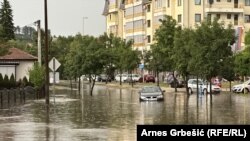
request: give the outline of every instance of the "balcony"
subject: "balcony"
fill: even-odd
[[[125,18],[128,19],[139,17],[141,17],[145,16],[145,13],[143,12],[139,12],[141,13],[137,13],[126,15]]]
[[[162,8],[154,9],[154,13],[164,13],[164,15],[166,11],[166,7],[160,7]]]
[[[207,13],[243,13],[244,11],[244,9],[242,8],[206,8],[205,11]]]
[[[118,11],[118,6],[116,4],[112,4],[110,5],[109,6],[109,13],[116,12]]]

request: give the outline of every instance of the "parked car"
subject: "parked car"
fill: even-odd
[[[244,89],[246,94],[247,93],[248,93],[250,89],[250,80],[249,80],[245,81],[245,82],[241,84],[235,85],[232,87],[232,92],[237,93],[244,93]]]
[[[155,81],[156,81],[154,76],[150,74],[146,74],[148,75],[144,75],[144,82],[149,83],[147,82],[151,82],[155,83]],[[143,82],[143,78],[141,77],[139,80],[139,82]]]
[[[222,86],[221,81],[217,78],[215,79],[214,79],[212,83],[215,85],[219,86],[220,88]]]
[[[124,82],[127,80],[128,76],[128,74],[117,74],[115,77],[115,81],[120,82],[120,79],[123,83]]]
[[[109,81],[107,82],[111,82],[111,79],[112,78],[108,77],[108,75],[104,74],[100,74],[99,77],[99,81],[104,82]]]
[[[210,85],[210,83],[206,81],[204,81],[200,79],[198,79],[198,88],[201,88],[201,92],[204,94],[209,93],[211,92]],[[189,79],[188,82],[188,86],[189,94],[192,94],[193,92],[197,92],[197,79]],[[218,86],[213,84],[211,85],[212,89],[212,93],[219,93],[221,92],[221,88]]]
[[[180,79],[177,79],[176,84],[177,84],[177,88],[181,88],[185,87],[185,81]],[[175,88],[175,84],[173,80],[170,84],[171,89],[172,88]]]
[[[157,101],[165,99],[164,98],[164,94],[165,90],[163,90],[158,86],[144,86],[139,92],[139,97],[140,101],[146,101],[157,100]]]
[[[133,79],[133,82],[138,82],[141,76],[138,74],[128,74],[127,79],[126,78],[125,82],[132,82]]]

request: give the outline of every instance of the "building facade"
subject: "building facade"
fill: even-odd
[[[173,17],[181,27],[185,28],[193,28],[204,20],[207,19],[213,19],[216,17],[220,19],[218,20],[226,25],[231,23],[236,31],[236,35],[238,39],[236,43],[232,50],[240,50],[244,48],[244,38],[245,32],[249,31],[250,25],[250,0],[106,0],[104,11],[102,14],[106,16],[107,30],[107,34],[112,33],[115,35],[128,40],[133,38],[134,42],[133,48],[141,51],[150,49],[150,45],[154,42],[154,34],[156,30],[161,24],[159,20],[163,19],[164,15],[168,15]]]

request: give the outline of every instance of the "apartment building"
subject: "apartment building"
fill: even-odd
[[[224,22],[226,25],[231,23],[236,31],[236,35],[238,38],[237,42],[233,48],[235,50],[240,50],[244,48],[244,38],[245,32],[249,31],[250,25],[250,0],[106,0],[105,6],[103,14],[106,16],[107,24],[107,33],[112,33],[115,35],[128,40],[133,38],[134,42],[133,48],[141,51],[150,49],[150,45],[154,42],[154,34],[156,30],[161,24],[159,20],[163,19],[164,15],[169,15],[176,19],[177,23],[184,28],[189,28],[187,27],[195,28],[195,25],[201,22],[206,19],[214,19],[215,17],[219,18],[219,22]]]

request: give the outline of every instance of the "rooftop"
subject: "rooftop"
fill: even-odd
[[[1,56],[0,55],[0,60],[37,60],[37,57],[34,56],[28,53],[16,48],[11,48],[10,47],[9,52],[7,55]]]

